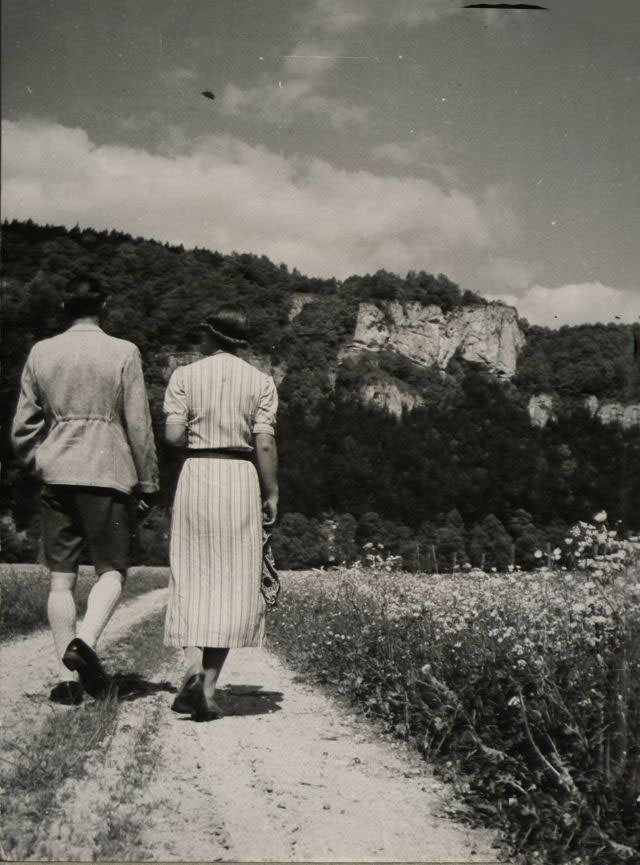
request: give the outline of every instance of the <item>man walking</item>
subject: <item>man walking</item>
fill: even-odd
[[[34,344],[22,373],[21,391],[12,429],[13,444],[20,461],[43,480],[40,504],[44,556],[51,578],[47,609],[59,666],[59,681],[49,695],[53,702],[76,705],[82,701],[83,689],[96,698],[105,697],[109,679],[94,649],[120,598],[129,562],[132,492],[139,494],[138,510],[146,513],[158,488],[158,466],[139,350],[132,343],[109,336],[99,327],[106,296],[93,278],[76,278],[69,284],[63,310],[71,326],[61,334]],[[86,615],[76,634],[76,609],[74,593],[83,541],[92,560],[98,578],[89,595]]]

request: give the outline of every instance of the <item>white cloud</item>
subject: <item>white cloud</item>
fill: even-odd
[[[304,23],[308,28],[342,35],[346,34],[363,26],[370,19],[371,7],[362,0],[317,0],[316,4],[304,19]]]
[[[403,273],[412,268],[451,273],[467,252],[492,251],[496,237],[492,230],[492,196],[478,200],[456,188],[413,176],[380,176],[367,171],[345,171],[317,158],[288,158],[223,135],[214,135],[190,144],[190,149],[171,157],[129,147],[92,144],[84,131],[47,123],[3,121],[3,204],[5,217],[101,228],[115,228],[155,239],[229,252],[234,249],[261,253],[311,274],[340,277],[381,268]]]
[[[454,168],[445,161],[445,151],[436,135],[418,134],[407,139],[382,143],[374,147],[372,151],[373,158],[382,163],[387,163],[395,167],[409,169],[417,169],[419,173],[432,174],[439,177],[447,183],[456,183],[458,179],[457,173]]]
[[[489,255],[485,264],[480,266],[478,272],[480,277],[493,284],[496,289],[507,289],[519,291],[527,289],[532,285],[535,275],[539,269],[539,265],[534,265],[510,258],[496,255]]]
[[[342,129],[350,123],[362,124],[368,116],[368,107],[346,104],[317,92],[314,81],[307,78],[292,78],[269,84],[265,84],[243,90],[232,83],[225,87],[219,103],[221,112],[230,116],[247,115],[274,124],[285,124],[302,114],[321,116],[335,129]]]
[[[178,65],[158,71],[158,76],[165,85],[172,87],[180,86],[195,81],[198,75],[195,70]]]
[[[569,284],[554,288],[537,285],[532,286],[520,297],[510,294],[485,294],[487,298],[501,300],[516,307],[520,316],[525,318],[532,324],[556,327],[566,324],[571,325],[600,322],[604,323],[620,321],[628,323],[636,321],[640,318],[640,287],[635,290],[624,290],[596,283]]]
[[[459,14],[461,10],[459,6],[451,0],[397,0],[393,4],[389,4],[388,8],[391,24],[412,27],[418,26],[426,22],[433,22],[444,16]]]
[[[528,28],[538,17],[539,13],[535,11],[511,9],[507,10],[493,9],[476,11],[482,11],[482,19],[485,27],[489,28],[495,31],[503,31],[510,27],[512,31],[516,27],[520,29]]]
[[[361,30],[371,21],[373,3],[362,0],[319,0],[297,18],[303,30],[345,36],[357,30]],[[375,6],[375,15],[382,16],[389,26],[415,27],[425,23],[431,23],[443,17],[460,14],[461,8],[454,0],[381,0]]]
[[[299,78],[305,80],[314,80],[321,79],[332,68],[340,62],[340,51],[336,49],[335,43],[324,43],[317,41],[304,41],[297,44],[290,54],[286,55],[283,67],[283,77]]]
[[[232,81],[224,88],[220,105],[222,112],[231,115],[247,115],[255,119],[277,124],[288,123],[301,114],[323,116],[334,128],[341,129],[351,123],[361,124],[367,119],[369,111],[364,106],[349,104],[326,93],[327,74],[341,63],[353,59],[353,51],[347,38],[351,32],[364,26],[370,16],[370,8],[360,0],[318,0],[311,8],[294,15],[295,27],[290,49],[282,58],[281,69],[274,80],[263,79],[253,86],[241,89]]]

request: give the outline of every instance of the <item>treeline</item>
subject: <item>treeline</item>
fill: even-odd
[[[342,281],[311,279],[262,257],[169,246],[115,232],[99,232],[14,222],[4,224],[2,269],[3,327],[0,408],[4,422],[2,446],[5,549],[23,556],[38,537],[34,482],[21,474],[8,445],[8,423],[15,406],[20,371],[32,342],[59,331],[65,286],[72,276],[88,271],[101,277],[111,294],[106,330],[141,346],[153,414],[160,442],[162,397],[172,356],[192,349],[195,325],[212,305],[232,300],[247,309],[253,325],[252,350],[281,373],[278,441],[281,458],[282,521],[275,540],[285,567],[295,562],[322,564],[360,554],[364,543],[383,543],[386,551],[402,555],[408,567],[430,568],[435,557],[440,569],[453,560],[498,567],[513,559],[527,567],[532,548],[555,540],[577,519],[586,519],[602,508],[629,529],[640,527],[640,430],[601,425],[582,406],[585,394],[610,399],[636,398],[638,383],[631,326],[599,325],[553,330],[525,326],[527,339],[513,383],[498,383],[482,366],[454,357],[445,373],[420,368],[393,351],[342,359],[339,352],[352,337],[359,302],[418,301],[447,309],[486,302],[441,276],[410,272],[404,279],[383,271]],[[159,444],[163,495],[160,507],[141,532],[140,556],[150,562],[165,559],[169,508],[180,456]],[[419,395],[424,405],[397,418],[360,401],[362,385],[380,375]],[[526,406],[529,394],[545,390],[558,395],[557,422],[540,429],[530,425]],[[338,521],[344,550],[336,555],[325,536],[329,521]],[[297,316],[289,320],[296,297],[303,293],[307,302]]]
[[[638,363],[640,352],[640,325],[628,326],[593,324],[595,325],[564,326],[556,330],[536,326],[526,328],[527,343],[519,356],[517,374],[513,382],[526,393],[551,392],[570,405],[577,403],[590,395],[609,400],[630,401],[640,399],[640,367]]]

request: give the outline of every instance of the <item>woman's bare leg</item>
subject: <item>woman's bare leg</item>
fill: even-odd
[[[215,690],[220,673],[228,655],[229,649],[216,647],[205,647],[203,652],[202,663],[204,671],[204,692],[207,703],[212,709],[217,709],[214,699]]]
[[[192,646],[187,647],[183,647],[184,657],[186,666],[185,681],[192,676],[203,671],[202,663],[203,651],[202,647]]]

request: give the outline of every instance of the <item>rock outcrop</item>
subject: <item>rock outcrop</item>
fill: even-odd
[[[530,419],[533,426],[544,428],[550,420],[554,421],[557,419],[554,410],[553,395],[545,393],[540,393],[530,397],[528,404],[528,410]]]
[[[586,399],[584,405],[592,416],[599,418],[604,424],[620,423],[624,429],[640,426],[640,403],[625,404],[618,402],[612,402],[600,403],[596,396],[592,395]]]
[[[317,299],[316,295],[309,293],[297,293],[293,295],[291,305],[289,312],[289,321],[291,321],[298,316],[304,307],[306,305],[313,302]]]
[[[525,338],[518,324],[517,312],[514,308],[496,304],[457,308],[446,314],[436,305],[424,306],[416,301],[405,304],[393,301],[380,308],[370,303],[364,303],[359,306],[355,330],[351,344],[343,350],[343,355],[390,350],[398,352],[420,366],[429,367],[435,364],[443,370],[458,350],[467,361],[484,363],[497,377],[510,378],[515,374],[518,352],[524,344]]]
[[[364,402],[386,410],[397,418],[401,417],[404,408],[410,410],[424,404],[424,400],[419,395],[405,390],[392,380],[372,380],[362,386],[359,393],[360,399]]]
[[[640,403],[626,404],[618,402],[608,402],[600,403],[596,395],[591,395],[584,400],[583,404],[592,417],[596,417],[604,424],[620,423],[624,429],[640,426]],[[533,425],[543,427],[550,421],[556,420],[555,407],[555,399],[551,393],[540,393],[531,396],[528,403],[529,416]]]

